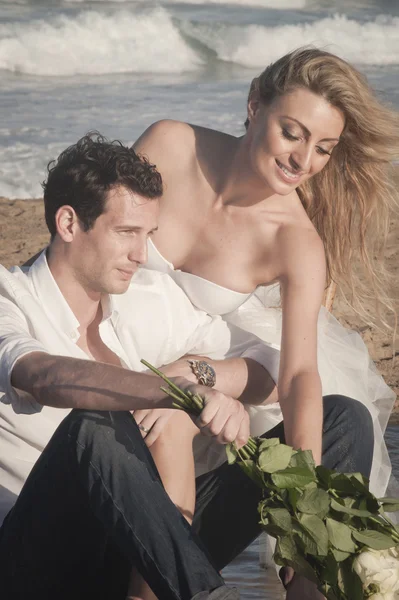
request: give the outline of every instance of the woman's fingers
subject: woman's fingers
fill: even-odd
[[[151,430],[158,417],[153,409],[147,410],[138,410],[134,411],[133,416],[139,428],[143,438],[146,438],[148,434]]]

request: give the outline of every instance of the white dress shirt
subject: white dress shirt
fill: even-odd
[[[9,271],[0,265],[0,523],[13,504],[32,467],[57,427],[70,410],[41,405],[30,395],[11,386],[11,371],[19,358],[34,351],[85,359],[90,359],[77,345],[79,323],[53,278],[44,251],[30,268],[14,267]],[[135,274],[127,293],[108,296],[103,301],[103,319],[99,326],[100,336],[105,345],[117,355],[125,368],[140,371],[146,370],[140,361],[142,357],[156,366],[168,365],[188,353],[218,359],[236,356],[253,358],[267,369],[276,382],[278,376],[279,352],[263,343],[256,337],[228,324],[219,317],[212,317],[196,309],[168,275],[142,269]],[[204,440],[197,453],[204,455],[209,439],[200,437]]]

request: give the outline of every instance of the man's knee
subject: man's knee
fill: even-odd
[[[133,438],[138,431],[130,413],[121,411],[116,412],[81,409],[74,409],[66,418],[61,426],[72,442],[82,446],[93,446],[107,438],[109,442],[118,437],[118,433],[128,429]]]
[[[365,442],[372,443],[374,438],[373,429],[373,422],[371,414],[365,405],[358,401],[342,395],[330,395],[324,397],[324,426],[326,430],[331,426],[340,428],[345,433],[349,432],[356,438],[363,438]]]
[[[97,411],[74,409],[63,421],[54,435],[56,447],[62,446],[66,448],[72,465],[79,469],[91,470],[94,466],[99,470],[108,470],[107,466],[120,464],[126,459],[142,451],[143,441],[137,426],[129,412]]]

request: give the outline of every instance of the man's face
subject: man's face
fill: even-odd
[[[78,230],[73,240],[70,255],[74,272],[76,278],[89,294],[104,293],[117,294],[124,293],[128,288],[132,277],[140,265],[147,261],[147,239],[157,228],[159,205],[158,200],[144,198],[121,186],[109,191],[104,211],[97,219],[92,229],[86,232],[79,226]]]

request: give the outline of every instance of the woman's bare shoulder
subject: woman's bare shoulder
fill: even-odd
[[[219,131],[184,122],[164,119],[156,122],[149,126],[133,145],[136,152],[147,157],[150,161],[160,165],[160,167],[173,163],[175,167],[179,165],[184,168],[201,154],[204,148],[209,147],[222,146],[230,136]]]
[[[160,120],[149,126],[137,140],[133,147],[138,154],[146,156],[150,161],[156,163],[161,159],[167,162],[168,158],[174,159],[187,157],[187,152],[193,145],[194,139],[194,132],[192,126],[186,123],[172,120]]]
[[[144,132],[137,141],[137,143],[144,138],[151,138],[155,137],[158,141],[163,138],[167,141],[175,138],[175,136],[182,137],[186,137],[192,135],[192,125],[185,122],[168,119],[162,119],[151,124]]]
[[[298,210],[294,210],[289,218],[284,221],[278,229],[276,237],[276,251],[280,265],[280,272],[282,277],[287,276],[294,279],[304,277],[305,273],[311,273],[321,281],[325,282],[325,252],[323,242],[315,227],[301,205]]]

